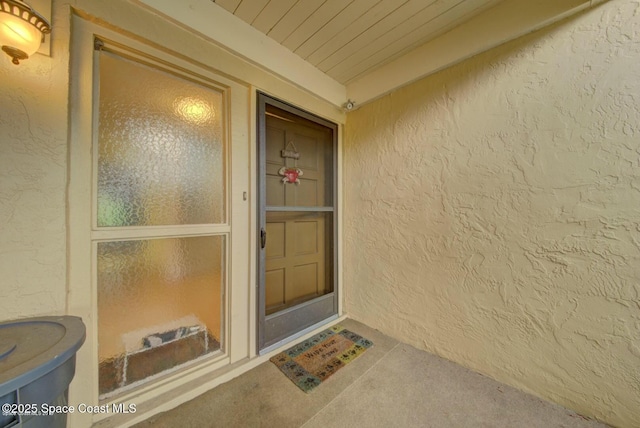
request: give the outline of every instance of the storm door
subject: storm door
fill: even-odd
[[[336,227],[335,206],[336,125],[320,118],[262,94],[258,94],[259,214],[258,246],[259,274],[259,349],[265,350],[311,327],[335,317],[337,313],[337,299],[335,275],[335,245]]]

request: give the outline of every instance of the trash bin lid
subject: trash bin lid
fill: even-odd
[[[0,397],[27,385],[58,367],[72,357],[84,342],[85,336],[85,327],[80,317],[66,316],[42,317],[0,322]]]

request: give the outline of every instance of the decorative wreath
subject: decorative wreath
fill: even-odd
[[[279,175],[283,176],[282,182],[286,184],[287,183],[292,183],[299,184],[300,182],[299,177],[303,176],[303,171],[297,167],[295,168],[282,167],[278,172]]]

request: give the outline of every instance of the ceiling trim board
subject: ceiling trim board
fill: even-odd
[[[336,81],[300,57],[210,0],[190,0],[188,5],[172,0],[136,0],[140,3],[150,8],[170,21],[196,31],[221,46],[251,63],[256,65],[337,106],[342,105],[346,99],[346,87]]]
[[[533,2],[529,0],[506,0],[476,16],[448,32],[420,46],[401,57],[374,70],[347,84],[347,96],[361,106],[404,86],[480,53],[559,21],[563,19],[607,0],[541,0]],[[469,38],[470,34],[484,36]]]

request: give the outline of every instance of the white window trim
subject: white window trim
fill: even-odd
[[[254,327],[255,313],[249,302],[255,301],[255,292],[250,285],[255,262],[250,251],[250,235],[253,206],[252,198],[244,197],[253,193],[250,187],[251,165],[253,157],[250,141],[250,96],[249,87],[215,73],[170,53],[156,49],[140,41],[127,38],[116,32],[99,26],[73,15],[71,60],[69,173],[68,190],[68,286],[67,313],[82,317],[87,329],[87,339],[77,355],[75,380],[70,391],[69,403],[92,405],[126,402],[140,405],[199,378],[211,378],[214,373],[256,354],[251,345]],[[229,127],[227,147],[227,224],[217,228],[221,233],[228,234],[227,251],[227,281],[224,312],[224,336],[226,344],[224,355],[207,359],[103,403],[99,403],[98,390],[97,296],[94,239],[103,232],[92,231],[94,178],[92,152],[93,130],[93,96],[94,40],[96,36],[144,53],[179,68],[192,71],[225,86],[230,93]],[[76,412],[68,416],[71,426],[87,426],[114,414],[93,414]],[[197,234],[204,230],[197,225],[181,230],[180,234]],[[146,235],[141,230],[129,229],[130,237]]]

